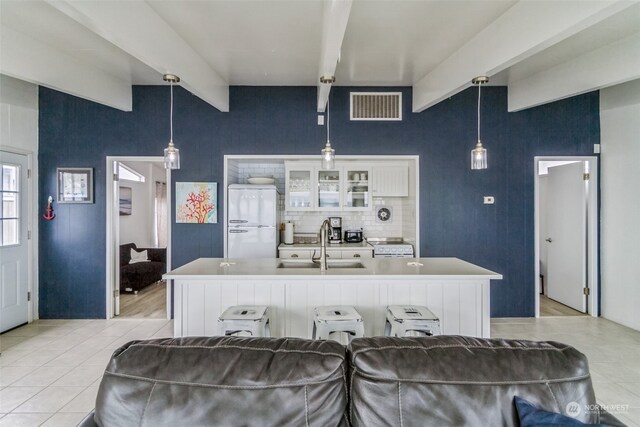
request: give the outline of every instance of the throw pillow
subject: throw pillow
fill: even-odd
[[[593,426],[604,426],[601,424],[586,424],[568,416],[540,409],[530,402],[515,395],[514,399],[517,411],[520,421],[520,427],[527,427],[542,426],[553,427],[557,426],[570,427]]]
[[[149,261],[148,257],[148,253],[147,250],[142,250],[144,251],[139,252],[132,248],[131,251],[131,257],[130,264]]]

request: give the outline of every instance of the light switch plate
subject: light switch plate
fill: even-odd
[[[484,196],[484,204],[494,204],[495,200],[494,201],[494,196]]]
[[[324,115],[318,115],[318,125],[324,125]]]
[[[599,154],[601,152],[600,149],[600,144],[594,144],[593,147],[594,154]]]

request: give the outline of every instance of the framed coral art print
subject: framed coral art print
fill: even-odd
[[[176,223],[217,223],[217,183],[199,182],[176,182]]]

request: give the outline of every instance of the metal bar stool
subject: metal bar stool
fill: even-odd
[[[270,337],[270,322],[269,318],[268,307],[264,306],[231,306],[224,311],[218,319],[218,329],[220,335],[244,335],[248,334],[254,337]]]
[[[441,334],[440,321],[428,308],[421,306],[405,306],[393,305],[387,307],[387,312],[385,326],[385,336],[394,336],[398,337],[413,336],[432,336]]]
[[[344,344],[343,339],[339,339],[336,335],[338,332],[342,336],[346,335],[347,344],[355,337],[364,337],[364,329],[362,317],[353,306],[321,306],[314,309],[315,313],[313,327],[313,339],[333,339]]]

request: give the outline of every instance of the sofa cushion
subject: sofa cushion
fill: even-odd
[[[138,251],[134,249],[130,249],[130,258],[129,264],[133,264],[141,262],[147,262],[149,261],[148,254],[147,250]]]
[[[555,412],[564,413],[569,402],[576,402],[582,406],[596,403],[585,356],[571,346],[553,342],[540,342],[448,336],[408,338],[379,337],[354,339],[349,347],[351,395],[350,416],[354,426],[387,425],[422,426],[427,425],[495,425],[518,426],[519,422],[513,400],[515,395],[521,396],[538,406],[551,409]],[[589,423],[597,422],[598,414],[582,413],[576,419]]]
[[[517,411],[519,417],[520,427],[552,426],[577,427],[584,427],[589,426],[600,427],[604,427],[603,424],[586,424],[579,421],[573,417],[560,414],[554,412],[546,411],[537,407],[530,402],[515,395],[514,401]],[[578,405],[573,405],[574,410],[581,410]]]
[[[303,425],[334,426],[346,423],[347,398],[345,348],[333,341],[316,341],[287,338],[190,337],[186,338],[133,341],[116,350],[107,367],[100,386],[96,402],[95,419],[98,425],[240,425],[249,426]]]

